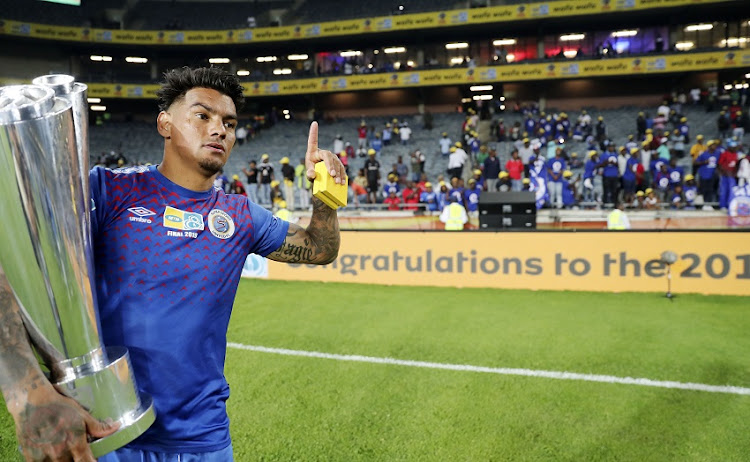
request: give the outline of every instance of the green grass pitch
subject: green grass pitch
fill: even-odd
[[[750,396],[641,386],[410,367],[282,355],[230,348],[227,354],[226,374],[233,392],[228,403],[236,461],[739,461],[750,459]],[[662,294],[557,292],[411,287],[245,280],[241,281],[228,336],[230,342],[274,348],[500,368],[560,371],[750,388],[750,304],[748,298],[692,295],[679,295],[670,303]],[[0,416],[0,461],[12,460],[16,445],[11,420],[4,411]]]

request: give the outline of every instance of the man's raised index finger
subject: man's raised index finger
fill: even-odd
[[[317,153],[318,147],[318,125],[317,121],[312,121],[309,132],[307,153],[310,154]]]

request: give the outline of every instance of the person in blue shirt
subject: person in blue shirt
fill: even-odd
[[[426,204],[427,210],[431,212],[435,212],[440,210],[439,205],[438,199],[438,195],[435,191],[434,193],[432,185],[430,182],[425,182],[425,190],[420,195],[420,203]]]
[[[636,173],[639,162],[635,155],[640,151],[636,148],[632,148],[627,156],[627,158],[624,172],[622,176],[622,183],[624,195],[623,200],[627,203],[633,202],[633,198],[636,188]]]
[[[480,195],[482,191],[481,187],[478,186],[476,180],[472,178],[468,180],[468,186],[463,192],[463,202],[466,208],[467,212],[475,214],[478,212],[478,204]]]
[[[699,180],[699,187],[700,193],[703,197],[704,202],[714,202],[716,199],[716,170],[718,165],[718,161],[722,151],[717,140],[711,140],[708,144],[708,149],[698,156],[693,164],[697,169]]]
[[[392,137],[393,132],[392,131],[391,124],[386,122],[385,127],[382,131],[382,144],[385,146],[391,145],[390,144]]]
[[[524,122],[524,128],[528,136],[532,136],[536,134],[537,132],[537,125],[533,118],[528,113]]]
[[[437,200],[438,210],[441,212],[448,203],[450,194],[449,195],[449,190],[444,181],[439,183],[440,188],[437,194]]]
[[[465,188],[463,179],[455,177],[451,179],[451,183],[452,187],[449,192],[449,196],[455,198],[456,201],[465,207],[467,206],[464,203],[464,192]]]
[[[673,189],[677,185],[682,185],[684,174],[684,168],[677,166],[677,159],[673,157],[670,161],[668,170],[670,181],[669,189]]]
[[[326,264],[335,260],[341,242],[336,211],[313,197],[313,215],[307,228],[285,222],[241,195],[228,195],[213,186],[214,178],[227,162],[236,139],[235,130],[244,92],[236,76],[219,68],[181,68],[167,72],[157,95],[161,112],[157,118],[157,131],[164,140],[164,154],[160,165],[111,170],[96,166],[89,174],[92,202],[91,222],[102,345],[123,345],[129,349],[133,372],[140,390],[153,396],[157,419],[147,431],[125,447],[100,458],[99,462],[128,462],[150,460],[233,461],[226,404],[230,391],[224,375],[227,328],[243,265],[248,254],[255,253],[280,262]],[[0,383],[4,396],[11,392],[28,405],[16,419],[21,449],[39,450],[39,435],[44,435],[45,460],[94,460],[87,444],[88,436],[101,437],[117,429],[117,425],[100,423],[44,380],[21,326],[15,341],[7,341],[8,329],[0,329],[0,356],[31,357],[28,363],[13,362],[14,370],[5,369],[6,362],[0,359]],[[322,161],[337,184],[346,184],[345,168],[333,153],[318,149],[318,125],[311,123],[305,160],[307,179],[315,179],[314,164]],[[0,320],[14,322],[12,307],[0,300]],[[134,208],[152,213],[142,221],[130,221]]]
[[[665,163],[662,163],[660,171],[656,173],[654,181],[654,185],[659,197],[660,201],[664,201],[669,199],[668,192],[670,188],[670,179],[668,167]]]
[[[563,177],[561,182],[562,186],[562,201],[564,208],[569,209],[573,207],[577,204],[576,197],[576,184],[578,180],[574,181],[572,180],[573,172],[569,170],[565,170],[563,173]]]
[[[618,198],[619,178],[618,155],[616,154],[614,144],[609,144],[606,151],[602,154],[601,161],[598,167],[602,168],[603,191],[604,195],[603,199],[604,203],[615,204]]]
[[[590,150],[587,155],[588,158],[584,166],[583,181],[583,202],[600,202],[601,198],[599,194],[597,194],[597,183],[601,188],[601,178],[599,165],[600,161],[599,153],[594,150]]]
[[[685,210],[695,210],[695,204],[694,204],[698,194],[697,187],[693,174],[686,174],[684,178],[685,181],[683,189],[683,194],[685,205]]]
[[[563,187],[562,180],[562,174],[567,168],[566,162],[562,155],[562,149],[557,148],[554,157],[549,160],[546,167],[547,171],[548,184],[550,199],[550,205],[557,208],[562,208],[563,204],[562,191]]]
[[[376,159],[380,158],[380,154],[382,150],[383,144],[380,134],[375,134],[375,135],[371,142],[370,143],[370,147],[375,151],[376,155]]]

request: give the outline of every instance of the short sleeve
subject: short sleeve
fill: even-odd
[[[248,206],[253,224],[253,242],[250,249],[250,253],[254,253],[264,257],[276,250],[282,245],[287,234],[289,226],[288,222],[279,218],[274,216],[271,212],[264,208],[259,206],[248,199]]]

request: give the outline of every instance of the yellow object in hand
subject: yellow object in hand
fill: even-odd
[[[348,181],[343,184],[337,184],[334,179],[326,169],[325,162],[321,161],[315,164],[316,176],[313,185],[313,196],[319,199],[334,210],[347,205]]]

